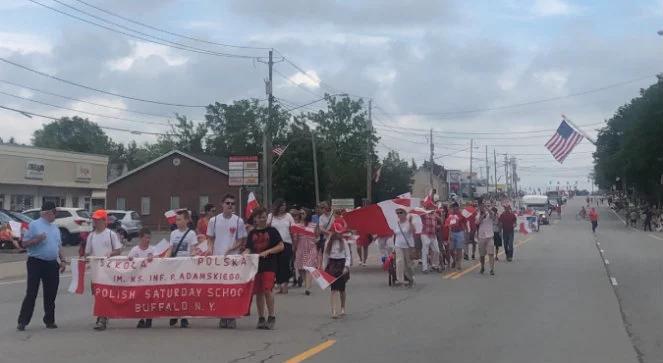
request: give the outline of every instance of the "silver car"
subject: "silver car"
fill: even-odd
[[[125,210],[107,210],[108,216],[113,217],[115,221],[119,223],[119,230],[115,231],[128,241],[137,236],[140,230],[143,226],[139,215],[135,211]]]

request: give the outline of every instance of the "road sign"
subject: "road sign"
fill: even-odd
[[[355,208],[355,206],[354,199],[350,198],[345,198],[347,199],[333,199],[331,200],[332,204],[332,209],[335,210],[340,209],[347,210],[351,210]]]
[[[229,156],[229,186],[254,186],[259,184],[259,167],[258,156]]]

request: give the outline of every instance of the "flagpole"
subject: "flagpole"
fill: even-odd
[[[573,127],[578,131],[591,143],[596,146],[596,141],[591,138],[587,133],[580,128],[566,116],[563,113],[562,116],[563,120],[570,124]]]

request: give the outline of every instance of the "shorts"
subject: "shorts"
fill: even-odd
[[[452,249],[462,249],[464,248],[465,240],[465,235],[463,231],[459,231],[461,232],[451,232],[451,245]]]
[[[271,271],[267,271],[265,272],[257,273],[255,276],[254,281],[253,294],[264,293],[272,290],[274,286],[275,282],[276,273]]]
[[[479,238],[478,247],[480,256],[485,256],[486,254],[490,255],[494,255],[495,253],[495,248],[492,237],[487,237],[489,238]]]

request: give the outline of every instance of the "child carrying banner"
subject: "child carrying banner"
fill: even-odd
[[[153,246],[150,245],[151,235],[151,231],[147,227],[143,227],[139,232],[139,244],[131,249],[128,255],[128,259],[132,260],[135,258],[146,258],[148,262],[151,262],[155,254],[155,250]],[[152,319],[140,319],[137,325],[137,328],[152,328]]]
[[[195,231],[190,228],[189,224],[191,218],[188,210],[178,210],[175,223],[178,228],[171,232],[170,241],[172,248],[172,253],[171,257],[190,257],[193,246],[197,244],[197,237]],[[182,318],[180,324],[180,328],[189,328],[189,323],[187,318]],[[178,319],[170,319],[169,323],[170,327],[174,327],[177,323]]]
[[[272,290],[274,286],[278,264],[277,254],[284,250],[284,243],[278,231],[273,227],[267,225],[267,221],[268,217],[267,212],[264,208],[260,207],[254,210],[251,218],[255,221],[255,228],[249,232],[246,243],[246,248],[242,254],[260,254],[258,271],[255,276],[253,293],[256,295],[256,306],[259,317],[257,329],[273,330],[275,325],[275,305],[274,296]],[[268,314],[267,321],[265,318],[265,306]]]
[[[120,255],[121,251],[122,245],[116,233],[107,228],[107,220],[108,216],[106,210],[98,210],[93,213],[92,218],[94,225],[94,230],[88,235],[85,248],[85,257],[103,257],[108,258]],[[98,317],[94,329],[101,332],[107,328],[108,318],[106,317]]]

